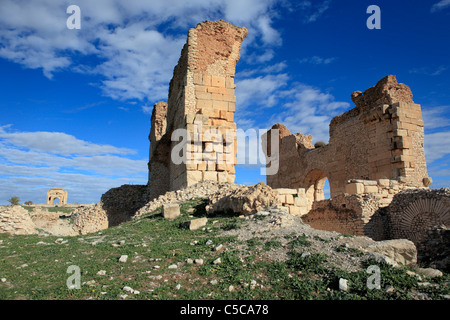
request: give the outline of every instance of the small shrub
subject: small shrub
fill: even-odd
[[[19,197],[15,196],[11,197],[10,199],[6,200],[12,204],[10,205],[19,205],[20,201]]]
[[[318,148],[323,147],[327,145],[325,142],[321,141],[317,141],[314,145],[315,148]]]
[[[28,205],[32,205],[35,204],[31,201],[27,201],[23,204]]]

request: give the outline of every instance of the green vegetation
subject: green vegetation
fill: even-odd
[[[250,300],[265,299],[316,299],[320,300],[351,299],[412,299],[416,292],[426,293],[431,299],[443,299],[442,295],[448,295],[449,274],[437,279],[424,278],[422,282],[430,282],[431,286],[421,287],[416,277],[406,273],[407,268],[396,268],[368,260],[360,271],[352,273],[339,269],[325,267],[329,257],[322,253],[304,253],[305,249],[310,248],[313,240],[305,235],[292,234],[285,237],[287,244],[282,248],[289,251],[287,261],[271,261],[262,258],[261,254],[271,254],[282,247],[281,239],[253,238],[247,241],[238,241],[236,236],[219,236],[223,229],[229,230],[241,227],[242,219],[219,214],[208,217],[208,223],[204,229],[193,231],[180,227],[184,221],[206,215],[203,199],[196,199],[181,205],[182,216],[172,221],[163,219],[160,208],[139,218],[99,232],[72,237],[44,237],[36,235],[18,236],[0,234],[1,255],[0,268],[0,299],[97,299],[101,300],[118,299],[127,293],[126,299],[246,299]],[[381,272],[381,289],[368,289],[366,284],[369,275],[365,270],[372,264],[379,265]],[[66,280],[74,274],[66,272],[70,266],[79,266],[81,273],[81,289],[68,289]],[[339,278],[348,279],[349,291],[339,291]],[[202,259],[204,264],[186,263],[187,259]],[[138,291],[138,295],[122,290],[126,285]],[[118,262],[121,255],[129,255],[126,262]],[[225,250],[214,250],[220,243]],[[173,269],[168,267],[174,264],[178,267]],[[389,285],[395,290],[385,290]],[[214,263],[220,257],[221,263]],[[105,274],[98,274],[102,269]]]
[[[20,201],[19,197],[15,196],[11,197],[11,198],[7,200],[11,205],[19,205]]]
[[[315,148],[318,148],[323,147],[327,145],[325,142],[321,141],[317,141],[314,145]]]

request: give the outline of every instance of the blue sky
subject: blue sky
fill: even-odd
[[[331,118],[353,107],[350,96],[353,91],[364,91],[386,75],[393,74],[412,89],[415,103],[421,104],[425,123],[425,146],[429,174],[433,179],[433,188],[449,187],[450,176],[450,0],[418,1],[359,1],[341,0],[305,1],[247,0],[180,1],[176,0],[130,1],[111,0],[27,1],[1,0],[0,9],[0,205],[12,196],[19,196],[22,201],[44,202],[47,189],[54,187],[64,187],[69,193],[69,202],[89,203],[98,201],[105,190],[125,184],[145,184],[147,180],[150,117],[153,104],[161,100],[167,101],[168,85],[189,29],[201,21],[223,19],[248,29],[249,33],[242,46],[241,57],[236,70],[236,121],[239,129],[263,129],[281,121],[293,132],[312,134],[315,141],[328,141],[328,125]],[[236,183],[254,183],[265,180],[258,167],[241,165],[237,169]],[[81,29],[69,30],[66,25],[68,5],[78,5],[81,10]],[[381,10],[381,29],[369,30],[366,25],[368,5],[378,5]]]

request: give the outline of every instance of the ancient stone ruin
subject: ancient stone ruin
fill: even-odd
[[[168,103],[160,102],[155,104],[151,119],[149,165],[149,200],[170,191],[180,189],[204,180],[234,183],[235,175],[234,167],[237,149],[235,141],[236,137],[236,126],[234,119],[236,97],[234,93],[235,86],[234,81],[235,67],[240,55],[240,46],[248,32],[246,28],[240,28],[222,20],[213,22],[209,21],[204,22],[191,29],[170,83]],[[190,150],[189,158],[177,163],[173,158],[174,149],[181,142],[172,140],[174,132],[179,129],[185,129],[188,136],[180,137],[191,140],[186,142]]]
[[[380,80],[374,87],[368,89],[363,93],[359,91],[352,93],[351,97],[356,107],[332,119],[330,125],[330,139],[327,145],[314,146],[312,136],[299,133],[292,134],[283,124],[276,124],[264,136],[263,143],[268,161],[278,161],[279,170],[276,174],[267,176],[267,184],[276,190],[283,188],[294,190],[303,190],[304,197],[310,205],[301,215],[302,221],[314,228],[361,236],[368,236],[375,240],[398,239],[409,239],[420,248],[419,254],[424,255],[431,247],[423,245],[432,229],[450,224],[450,193],[449,189],[437,190],[428,189],[432,181],[427,172],[424,150],[424,124],[421,114],[421,107],[413,102],[411,91],[408,86],[398,83],[395,76],[389,75]],[[271,137],[275,129],[279,132],[279,153],[271,154]],[[324,199],[323,187],[328,177],[331,199]],[[295,203],[290,212],[295,214]]]
[[[313,136],[300,133],[291,134],[289,130],[281,124],[275,124],[272,128],[280,130],[279,163],[279,169],[276,174],[267,176],[267,184],[274,188],[305,188],[307,197],[313,200],[322,200],[324,181],[329,180],[331,197],[344,193],[363,193],[369,190],[379,189],[377,185],[365,186],[355,180],[349,184],[349,179],[372,180],[385,179],[398,181],[400,186],[419,187],[430,186],[430,178],[428,177],[423,145],[424,139],[424,124],[422,118],[420,105],[413,103],[411,90],[406,85],[398,83],[395,76],[389,75],[380,80],[375,87],[367,89],[364,93],[354,92],[351,97],[356,107],[332,119],[330,126],[330,136],[328,145],[316,148],[313,144]],[[270,130],[266,136],[270,149]]]
[[[54,205],[55,200],[58,199],[60,205],[64,205],[67,204],[67,200],[68,192],[61,188],[51,188],[47,193],[47,199],[46,201],[47,205]]]
[[[313,136],[301,133],[292,133],[283,124],[275,124],[263,137],[263,148],[270,168],[275,161],[279,170],[267,176],[267,184],[262,183],[252,186],[234,185],[237,147],[234,117],[236,99],[234,82],[235,68],[240,56],[240,46],[247,34],[247,29],[238,27],[224,21],[206,21],[191,29],[170,83],[168,101],[155,103],[151,119],[148,185],[125,185],[108,190],[97,204],[79,207],[71,214],[74,233],[85,234],[114,226],[141,216],[165,205],[176,205],[194,198],[204,198],[208,200],[207,213],[223,211],[244,216],[264,213],[267,207],[289,213],[289,219],[298,220],[314,228],[359,236],[367,236],[377,241],[393,239],[407,239],[417,247],[421,258],[435,261],[438,255],[440,265],[448,269],[448,251],[436,248],[449,248],[450,189],[430,190],[431,179],[428,175],[424,151],[424,126],[420,105],[414,103],[411,90],[404,84],[398,83],[395,76],[388,75],[363,92],[357,91],[350,95],[356,107],[331,119],[329,144],[313,144]],[[57,198],[62,206],[67,203],[67,192],[60,188],[53,188],[47,193],[47,204],[53,204]],[[9,209],[2,219],[7,222],[6,232],[25,232],[29,226],[17,228]],[[329,182],[331,198],[325,199],[323,188],[327,178]],[[272,147],[274,134],[278,133],[278,148]]]

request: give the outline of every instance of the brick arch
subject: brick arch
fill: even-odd
[[[421,198],[423,199],[418,199],[410,203],[403,211],[399,218],[398,224],[400,228],[398,233],[417,244],[425,239],[428,231],[434,226],[445,225],[450,225],[450,210],[446,203],[438,199]]]

